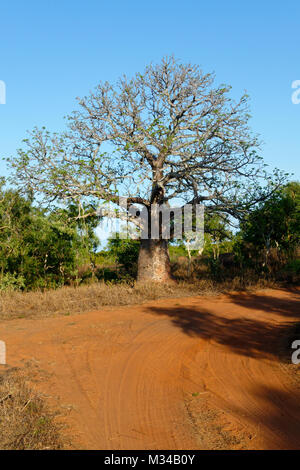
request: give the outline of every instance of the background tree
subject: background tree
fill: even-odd
[[[33,206],[31,198],[22,197],[18,192],[1,188],[0,193],[0,290],[11,289],[25,289],[61,286],[77,276],[77,268],[89,259],[95,248],[97,240],[92,229],[87,233],[82,233],[82,229],[76,219],[72,218],[72,210],[58,209],[47,213],[45,209],[40,209]],[[85,220],[86,225],[91,224],[89,220]]]
[[[203,253],[208,254],[212,254],[213,260],[218,260],[220,253],[228,252],[232,250],[231,249],[233,234],[230,228],[228,217],[223,217],[217,213],[213,214],[206,214],[205,219],[205,229],[204,242]]]
[[[275,249],[277,256],[281,262],[293,257],[300,241],[300,182],[290,182],[279,190],[275,192],[271,198],[261,204],[253,211],[245,217],[241,224],[241,230],[239,234],[239,248],[244,258],[249,260],[249,255],[260,265],[263,263],[266,268],[269,269],[270,254],[272,249]]]
[[[264,200],[274,189],[274,184],[265,172],[261,159],[256,153],[259,142],[249,129],[248,96],[244,95],[236,102],[230,98],[230,86],[214,86],[214,74],[204,73],[198,66],[181,63],[170,56],[157,65],[149,65],[143,74],[137,73],[131,80],[124,75],[115,85],[100,83],[92,94],[78,101],[81,108],[70,116],[68,130],[64,135],[51,134],[44,129],[35,129],[26,141],[27,147],[19,152],[17,157],[11,160],[15,181],[19,181],[19,187],[26,187],[43,195],[47,203],[57,200],[77,203],[79,210],[78,218],[90,215],[82,211],[82,201],[87,199],[95,215],[98,204],[106,200],[118,204],[119,196],[128,197],[128,204],[142,204],[149,212],[151,204],[171,204],[175,199],[177,203],[205,204],[206,212],[217,212],[240,218],[259,201]],[[138,279],[167,280],[170,276],[168,242],[161,237],[157,240],[151,239],[151,217],[149,215],[149,238],[141,240],[138,267]],[[105,216],[127,218],[127,208],[117,211],[105,211]]]
[[[121,238],[117,232],[114,237],[109,240],[107,247],[108,252],[112,254],[115,258],[118,263],[124,268],[128,277],[135,278],[137,273],[137,268],[138,254],[140,246],[140,241],[133,239]]]

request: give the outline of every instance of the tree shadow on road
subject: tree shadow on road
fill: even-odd
[[[300,412],[299,407],[300,389],[296,387],[292,390],[279,389],[274,386],[256,386],[252,391],[252,396],[255,400],[256,406],[247,417],[250,421],[264,437],[264,444],[269,449],[282,449],[291,450],[300,449]],[[233,410],[238,416],[245,411],[233,406]]]
[[[230,314],[230,303],[224,304],[224,314],[214,313],[200,306],[192,307],[161,307],[151,306],[146,309],[152,313],[170,317],[174,325],[190,336],[212,340],[219,344],[227,347],[233,352],[250,357],[275,359],[290,360],[292,352],[290,346],[292,341],[291,334],[294,324],[292,320],[287,321],[286,317],[300,317],[299,301],[296,296],[288,300],[254,294],[243,296],[234,295],[229,296],[231,302],[251,309],[256,309],[258,313],[250,312],[249,316]],[[274,317],[269,321],[260,319],[259,310],[280,314],[284,320],[280,322],[275,322]],[[217,310],[220,310],[220,303]],[[286,340],[290,338],[291,342]]]
[[[276,292],[288,293],[289,297],[278,298],[261,292],[257,293],[231,293],[227,294],[228,297],[233,303],[245,308],[265,311],[265,312],[278,314],[285,317],[292,317],[299,316],[300,321],[300,290],[295,288],[293,289],[282,289]]]

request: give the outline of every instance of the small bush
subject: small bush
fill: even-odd
[[[300,261],[298,258],[287,263],[282,270],[280,270],[277,274],[277,279],[291,284],[299,284],[300,280]]]
[[[134,279],[137,275],[137,267],[140,242],[139,240],[129,239],[121,239],[118,237],[110,240],[109,243],[109,247],[111,252],[115,257],[117,263],[123,267],[123,274],[126,274],[126,278],[130,277]],[[121,279],[123,277],[121,272]]]
[[[7,272],[0,277],[0,290],[3,291],[10,291],[21,290],[25,288],[25,279],[23,276],[15,274],[16,273],[12,274],[8,272]]]

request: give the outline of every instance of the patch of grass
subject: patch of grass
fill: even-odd
[[[234,450],[247,449],[250,441],[253,437],[250,433],[246,433],[245,430],[227,419],[232,418],[228,415],[221,415],[220,411],[215,409],[208,405],[207,400],[199,398],[198,394],[194,393],[191,397],[185,397],[185,406],[188,418],[194,430],[200,449],[205,450]]]
[[[71,315],[99,309],[104,306],[117,306],[139,304],[161,298],[177,298],[198,295],[215,295],[232,290],[240,290],[270,287],[266,282],[260,283],[246,283],[236,278],[233,282],[215,283],[210,280],[200,280],[191,282],[183,281],[169,284],[161,283],[112,283],[96,282],[90,285],[74,286],[67,286],[54,290],[23,292],[16,291],[10,292],[0,292],[0,319],[29,318],[59,315]]]
[[[64,447],[60,434],[61,426],[56,423],[55,418],[55,414],[50,411],[44,399],[36,392],[30,389],[26,381],[26,377],[16,370],[0,374],[0,450],[58,450]]]

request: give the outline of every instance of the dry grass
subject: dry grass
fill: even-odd
[[[209,280],[203,280],[191,282],[181,281],[177,283],[168,284],[150,283],[129,285],[125,283],[121,284],[106,284],[102,282],[96,282],[90,285],[84,285],[77,287],[64,287],[56,290],[23,292],[0,292],[0,319],[27,318],[76,314],[98,309],[104,306],[109,306],[141,304],[147,301],[170,297],[181,297],[193,295],[216,295],[230,290],[251,289],[269,287],[270,285],[264,281],[260,283],[246,284],[237,277],[232,281],[217,284]]]
[[[251,435],[251,432],[246,432],[237,422],[233,421],[232,416],[229,414],[213,408],[202,395],[194,394],[194,396],[186,396],[184,402],[187,414],[192,427],[201,450],[243,450],[248,449],[254,436]]]
[[[0,318],[3,319],[42,317],[41,316],[66,315],[75,314],[98,309],[103,306],[112,306],[121,305],[140,304],[148,300],[152,300],[164,297],[168,297],[186,295],[194,295],[204,290],[207,292],[212,286],[208,283],[202,286],[190,285],[182,283],[179,288],[179,285],[153,284],[154,283],[130,285],[125,283],[117,284],[106,284],[102,282],[96,282],[89,285],[84,285],[76,287],[65,287],[55,290],[23,292],[0,292]]]
[[[62,427],[55,422],[55,415],[49,410],[45,401],[38,393],[31,390],[27,383],[26,378],[20,371],[11,371],[0,375],[0,450],[43,450],[47,449],[56,450],[64,448],[60,434],[60,429]]]

